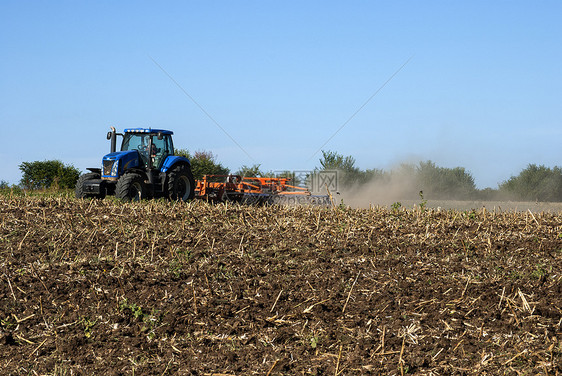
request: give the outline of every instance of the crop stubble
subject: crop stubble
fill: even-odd
[[[200,202],[174,203],[154,201],[126,204],[111,201],[18,197],[0,197],[0,368],[11,374],[63,375],[90,374],[127,375],[245,375],[482,374],[562,374],[562,223],[560,214],[475,211],[393,210],[382,208],[360,210],[299,207],[251,207]]]

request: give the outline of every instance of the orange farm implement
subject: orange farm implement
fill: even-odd
[[[312,195],[310,191],[306,188],[290,185],[289,186],[290,178],[251,177],[244,177],[237,175],[205,175],[202,180],[196,180],[195,197],[201,199],[212,201],[224,202],[229,201],[247,204],[268,205],[311,205],[328,206],[332,204],[329,195]]]

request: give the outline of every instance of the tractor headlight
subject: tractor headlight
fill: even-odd
[[[119,160],[115,160],[111,169],[111,176],[118,176],[118,174]]]

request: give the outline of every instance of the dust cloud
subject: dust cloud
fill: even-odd
[[[513,211],[517,212],[528,211],[535,213],[547,212],[556,213],[562,213],[562,203],[554,202],[524,202],[515,200],[512,195],[488,188],[483,190],[476,189],[472,192],[464,194],[456,194],[446,187],[442,187],[438,192],[420,183],[416,176],[401,172],[393,171],[381,177],[376,177],[366,182],[340,186],[336,193],[332,192],[335,206],[342,205],[350,207],[367,209],[373,207],[382,207],[398,209],[409,209],[422,207],[427,209],[444,210],[479,210],[483,208],[494,211]]]
[[[335,197],[337,204],[341,203],[356,208],[367,208],[370,206],[385,206],[389,207],[396,203],[401,202],[412,201],[419,197],[419,188],[414,177],[403,174],[392,174],[391,176],[381,179],[372,179],[366,183],[343,187]]]

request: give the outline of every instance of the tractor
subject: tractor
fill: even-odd
[[[103,198],[107,195],[113,195],[125,201],[136,201],[146,198],[153,198],[164,197],[173,200],[187,201],[193,199],[195,186],[189,160],[185,157],[175,156],[172,140],[173,132],[168,130],[144,128],[133,128],[125,129],[123,134],[117,132],[113,126],[107,135],[107,139],[111,141],[110,153],[104,156],[102,160],[102,168],[87,168],[91,172],[83,174],[78,180],[75,188],[76,198]],[[122,137],[121,151],[116,151],[116,141],[118,135]]]

